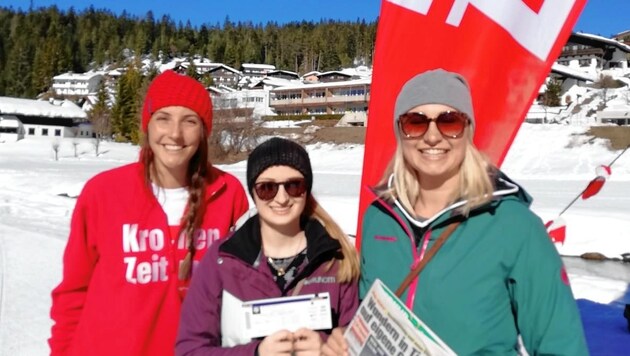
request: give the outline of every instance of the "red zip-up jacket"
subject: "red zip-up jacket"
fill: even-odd
[[[142,163],[134,163],[98,174],[87,182],[77,201],[72,217],[70,234],[63,258],[64,267],[62,281],[52,292],[51,316],[54,321],[49,342],[52,355],[173,355],[182,299],[180,292],[187,288],[187,282],[178,281],[177,268],[187,252],[185,238],[173,233],[167,222],[167,216],[144,180]],[[194,234],[196,246],[195,265],[212,243],[226,235],[239,217],[248,209],[248,201],[242,186],[236,177],[212,167],[206,194],[206,209],[201,226]]]

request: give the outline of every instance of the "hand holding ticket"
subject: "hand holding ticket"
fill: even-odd
[[[285,329],[291,331],[295,331],[301,328],[305,328],[313,330],[323,330],[332,328],[332,320],[330,302],[330,296],[327,291],[326,293],[277,298],[266,299],[244,302],[242,304],[245,321],[245,332],[250,338],[263,337],[279,330]]]
[[[222,299],[221,328],[223,332],[222,339],[222,346],[232,346],[244,343],[253,338],[264,337],[280,330],[288,330],[292,332],[302,328],[313,330],[321,330],[332,329],[332,317],[330,301],[330,296],[328,292],[323,293],[246,301],[242,301],[224,290]]]

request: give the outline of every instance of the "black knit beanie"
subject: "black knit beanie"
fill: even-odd
[[[248,190],[251,195],[256,180],[261,173],[268,168],[274,166],[289,166],[297,170],[304,176],[307,189],[307,194],[311,192],[313,178],[310,160],[307,152],[301,145],[290,140],[278,137],[274,137],[257,146],[249,155],[247,163],[247,170],[246,174]]]

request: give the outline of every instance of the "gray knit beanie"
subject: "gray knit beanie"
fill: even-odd
[[[256,180],[260,174],[270,167],[275,166],[288,166],[294,168],[304,176],[308,194],[312,190],[313,175],[310,160],[307,151],[299,144],[288,139],[278,137],[274,137],[257,146],[250,154],[247,161],[246,175],[248,191],[251,195]]]
[[[474,132],[475,122],[474,113],[469,85],[463,76],[456,73],[446,71],[442,69],[435,69],[416,75],[404,84],[396,100],[394,115],[394,130],[398,136],[398,117],[416,106],[427,104],[439,104],[446,105],[466,114],[471,119],[471,127]]]

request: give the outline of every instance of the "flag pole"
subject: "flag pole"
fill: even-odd
[[[570,207],[575,203],[580,196],[585,192],[588,187],[588,184],[587,187],[582,190],[562,211],[557,215],[560,216]],[[623,149],[621,153],[616,156],[608,165],[609,169],[629,148],[630,148],[630,144],[624,149]]]

